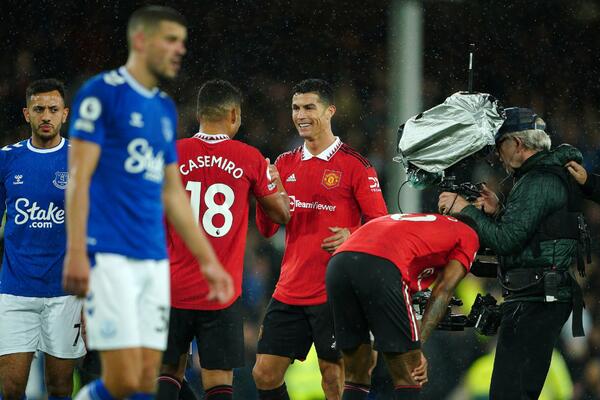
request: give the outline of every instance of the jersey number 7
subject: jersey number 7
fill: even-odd
[[[204,194],[204,202],[206,209],[202,218],[202,225],[206,233],[213,237],[221,237],[226,235],[232,227],[233,221],[233,215],[230,209],[235,201],[235,195],[232,189],[227,184],[216,183],[209,186]],[[202,191],[202,183],[195,181],[188,181],[185,189],[191,193],[190,200],[196,223],[200,223],[200,215]],[[222,226],[216,227],[213,222],[213,218],[217,215],[223,215],[224,222]],[[216,204],[215,197],[220,193],[224,198],[223,204]]]

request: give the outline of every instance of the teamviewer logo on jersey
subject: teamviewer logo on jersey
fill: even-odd
[[[295,210],[296,204],[296,200],[295,196],[291,195],[289,195],[290,207],[290,212],[293,212]]]

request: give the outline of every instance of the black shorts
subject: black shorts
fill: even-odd
[[[299,306],[286,304],[272,298],[269,304],[260,330],[257,354],[269,354],[301,360],[305,360],[313,342],[319,359],[335,362],[341,358],[341,354],[336,348],[331,310],[328,303],[312,306]]]
[[[201,366],[205,369],[218,370],[228,370],[244,366],[244,345],[243,322],[241,300],[239,297],[230,307],[220,310],[194,310],[171,308],[167,349],[163,355],[163,364],[177,365],[181,356],[189,351],[191,341],[196,338]]]
[[[392,353],[403,353],[420,348],[419,334],[410,294],[398,268],[388,260],[367,254],[354,252],[341,252],[332,257],[328,264],[326,276],[327,292],[334,316],[334,322],[337,345],[342,352],[370,342],[369,330],[373,333],[375,340],[374,346],[378,351]]]

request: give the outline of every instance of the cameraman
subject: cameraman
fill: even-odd
[[[551,151],[551,139],[545,132],[545,122],[529,109],[513,107],[506,109],[506,120],[496,135],[496,148],[505,169],[514,176],[514,185],[507,199],[506,207],[498,213],[498,198],[486,188],[474,206],[455,193],[444,192],[440,195],[438,206],[441,212],[452,214],[471,221],[479,236],[482,247],[489,247],[498,254],[500,265],[498,275],[505,299],[502,305],[502,314],[490,393],[490,399],[537,399],[545,381],[553,350],[563,325],[574,307],[573,334],[583,336],[581,322],[581,292],[568,268],[577,254],[579,203],[581,196],[578,185],[571,179],[564,166],[569,161],[581,162],[581,153],[571,146],[562,145]]]

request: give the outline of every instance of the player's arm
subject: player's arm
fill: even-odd
[[[271,179],[271,183],[275,183],[277,192],[273,194],[257,198],[260,207],[273,223],[277,224],[287,224],[289,221],[291,216],[290,211],[289,198],[285,189],[283,186],[279,173],[275,165],[269,164],[268,169],[269,175]],[[269,160],[267,157],[267,163]]]
[[[168,220],[183,240],[190,251],[199,262],[201,271],[210,286],[209,299],[215,299],[223,303],[229,302],[234,293],[232,277],[224,270],[207,238],[202,230],[196,223],[188,198],[182,185],[176,163],[170,163],[165,168],[165,176],[163,192],[163,198],[166,216]]]
[[[280,223],[274,221],[264,207],[259,198],[256,208],[256,214],[255,219],[257,227],[262,236],[267,238],[271,237],[276,233],[280,226]],[[285,193],[285,196],[280,196],[287,200],[288,217],[285,223],[289,222],[291,215],[289,212],[289,198],[281,181],[278,169],[276,168],[277,160],[274,165],[270,164],[269,160],[267,157],[269,180],[277,185],[277,191]]]
[[[447,308],[456,287],[466,274],[467,270],[458,260],[451,259],[439,274],[436,280],[421,323],[421,342],[425,343],[434,329],[447,312]]]
[[[96,169],[101,150],[100,146],[96,143],[73,138],[69,151],[69,182],[66,192],[66,224],[67,246],[63,272],[63,286],[66,291],[82,297],[87,294],[90,264],[87,254],[87,224],[89,209],[89,189],[92,175]]]

